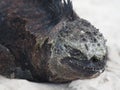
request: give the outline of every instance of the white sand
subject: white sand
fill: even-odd
[[[109,49],[109,58],[110,60],[108,61],[106,71],[98,77],[94,79],[88,80],[78,80],[71,82],[73,83],[63,85],[55,84],[34,83],[24,80],[16,80],[14,79],[12,80],[1,77],[0,78],[0,90],[120,90],[120,51],[120,24],[120,0],[72,0],[74,4],[74,7],[77,12],[81,18],[84,18],[88,20],[94,25],[98,28],[100,29],[100,30],[104,35],[107,40],[107,44]]]

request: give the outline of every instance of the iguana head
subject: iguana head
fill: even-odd
[[[61,25],[62,28],[57,28],[60,29],[56,31],[59,31],[54,33],[56,33],[53,40],[53,44],[51,52],[51,58],[49,62],[49,64],[52,76],[55,76],[57,81],[58,80],[64,79],[67,81],[71,80],[72,78],[75,79],[79,78],[84,79],[91,78],[97,76],[104,71],[106,63],[107,48],[105,42],[106,42],[103,36],[99,31],[98,29],[97,29],[93,26],[87,21],[83,19],[76,19],[78,20],[63,22]],[[51,77],[49,78],[52,80],[54,79]]]
[[[60,13],[59,21],[56,25],[52,30],[52,34],[51,32],[50,34],[52,38],[51,56],[49,61],[48,64],[50,75],[49,80],[54,82],[58,81],[59,82],[66,81],[66,82],[71,80],[78,79],[78,78],[83,79],[92,78],[97,76],[104,71],[106,64],[107,49],[106,45],[106,41],[103,36],[99,31],[98,29],[97,29],[86,20],[79,18],[75,13],[72,8],[72,4],[71,4],[70,0],[68,0],[68,3],[64,1],[64,3],[62,7],[63,11],[61,9],[61,11],[65,13],[61,14]]]

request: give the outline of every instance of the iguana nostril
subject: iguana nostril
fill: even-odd
[[[94,63],[99,62],[99,61],[94,55],[91,59],[92,62]]]

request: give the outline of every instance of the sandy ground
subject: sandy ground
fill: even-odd
[[[120,19],[120,0],[72,0],[74,5],[74,9],[78,14],[81,18],[87,19],[89,21],[98,28],[100,29],[100,32],[102,32],[107,40],[107,44],[109,53],[109,59],[105,72],[98,77],[94,79],[86,80],[77,80],[67,84],[55,84],[39,83],[35,83],[29,82],[25,80],[8,79],[1,77],[0,78],[0,90],[120,90],[120,51],[120,25],[119,27]]]

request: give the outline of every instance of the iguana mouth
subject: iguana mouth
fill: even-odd
[[[82,73],[83,75],[81,76],[84,76],[80,78],[89,78],[93,75],[97,73],[99,74],[103,72],[105,68],[105,63],[106,63],[104,60],[100,61],[95,59],[95,57],[91,58],[91,60],[79,60],[73,57],[66,57],[62,59],[61,62],[63,64],[70,66],[72,69],[77,71],[78,72]]]

